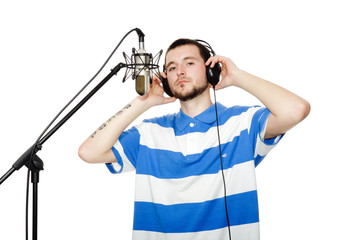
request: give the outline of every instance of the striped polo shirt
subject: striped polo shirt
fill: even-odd
[[[202,239],[200,240],[228,239],[228,233],[224,197],[224,193],[217,132],[215,106],[213,105],[202,113],[192,119],[181,111],[177,113],[147,120],[123,133],[112,149],[118,162],[107,164],[108,169],[113,173],[120,173],[130,171],[136,171],[133,240],[159,240],[164,239],[179,240]],[[263,139],[267,119],[270,113],[267,108],[256,106],[249,107],[239,106],[228,108],[218,103],[219,128],[221,141],[221,149],[227,192],[228,213],[231,226],[232,239],[255,240],[259,239],[259,216],[255,172],[255,168],[272,148],[279,142],[281,136],[267,140]]]

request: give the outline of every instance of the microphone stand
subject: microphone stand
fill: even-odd
[[[32,210],[33,212],[32,221],[33,219],[32,227],[33,233],[32,231],[33,240],[37,240],[38,204],[38,193],[39,173],[43,168],[43,161],[35,154],[41,149],[43,144],[72,116],[112,77],[117,74],[120,69],[128,66],[121,62],[113,68],[109,74],[90,92],[59,122],[40,140],[28,149],[12,166],[10,170],[3,175],[0,179],[0,186],[15,170],[19,170],[24,164],[30,170],[31,174],[31,181],[33,185],[33,206]]]

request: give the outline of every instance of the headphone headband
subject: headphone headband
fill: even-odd
[[[208,49],[212,55],[213,56],[217,55],[216,54],[215,52],[209,43],[203,40],[199,39],[196,39],[194,40],[200,43]]]

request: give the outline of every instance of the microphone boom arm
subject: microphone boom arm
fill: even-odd
[[[35,157],[36,153],[40,150],[42,146],[60,127],[70,118],[89,100],[103,85],[107,83],[108,80],[118,73],[121,68],[126,67],[126,64],[121,62],[113,68],[109,74],[93,89],[68,113],[58,123],[36,144],[31,147],[13,164],[11,169],[0,178],[0,186],[15,170],[19,170],[23,165],[31,165],[27,162],[32,159],[31,158]],[[36,165],[38,164],[33,164]]]

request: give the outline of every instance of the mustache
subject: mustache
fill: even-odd
[[[175,80],[175,85],[178,85],[180,81],[189,81],[191,80],[186,77],[178,77],[176,81]]]

